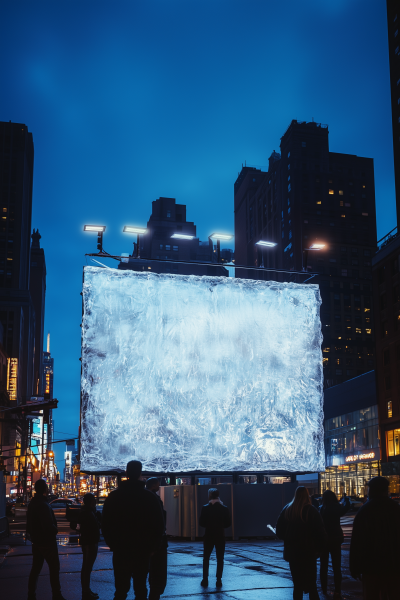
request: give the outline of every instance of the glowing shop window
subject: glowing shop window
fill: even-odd
[[[18,371],[18,358],[7,358],[7,390],[9,393],[10,400],[15,401],[17,400],[17,393]]]
[[[388,456],[395,456],[400,454],[400,429],[395,429],[387,432],[387,450]]]
[[[387,406],[388,418],[392,418],[392,402],[391,400],[387,402]]]
[[[334,190],[333,189],[329,189],[329,195],[334,195]]]

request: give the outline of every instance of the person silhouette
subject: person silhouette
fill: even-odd
[[[201,513],[199,521],[200,526],[205,528],[204,540],[203,563],[203,578],[201,582],[202,587],[208,587],[209,561],[212,552],[215,546],[217,560],[216,581],[216,587],[222,587],[222,579],[225,549],[225,529],[231,525],[231,517],[228,509],[221,501],[219,497],[219,491],[216,487],[208,490],[209,503],[202,507]]]

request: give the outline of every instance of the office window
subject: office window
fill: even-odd
[[[160,244],[159,249],[162,250],[163,250],[163,246],[164,245]]]
[[[388,418],[392,418],[393,413],[392,408],[392,402],[390,399],[387,403],[387,412]]]
[[[303,141],[302,143],[302,147],[305,148],[306,146],[306,142]]]
[[[166,213],[167,218],[170,218],[171,216],[171,211],[169,210],[167,210],[167,215]]]
[[[170,245],[165,245],[165,250],[169,251],[171,249]]]
[[[173,251],[178,251],[179,249],[179,247],[177,246],[173,246]]]
[[[329,195],[334,195],[334,190],[333,189],[329,189]]]

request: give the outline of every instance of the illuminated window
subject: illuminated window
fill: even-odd
[[[365,330],[366,334],[370,335],[371,333],[371,329],[367,329]]]
[[[328,347],[324,348],[323,347],[323,352],[327,353],[330,352],[330,348]]]
[[[341,214],[341,217],[344,218],[345,218],[346,215],[345,214]]]
[[[166,215],[168,219],[169,218],[171,217],[171,211],[168,210]]]
[[[177,246],[173,246],[173,251],[178,251],[179,247]]]
[[[387,408],[388,418],[392,418],[392,402],[390,399],[387,403]]]
[[[343,196],[343,190],[339,190],[339,192],[338,192],[340,196]]]
[[[17,400],[17,394],[18,372],[18,358],[7,358],[7,390],[9,393],[10,400],[15,401]]]
[[[368,213],[362,213],[362,216],[368,216]]]
[[[170,245],[165,245],[165,250],[169,251],[170,249]]]
[[[388,456],[395,456],[400,454],[400,429],[396,429],[387,432],[387,450]]]
[[[334,190],[333,189],[329,189],[329,195],[334,195]]]
[[[340,201],[340,205],[342,208],[344,204],[343,201]]]
[[[357,334],[361,334],[361,329],[360,328],[356,328],[356,332]]]

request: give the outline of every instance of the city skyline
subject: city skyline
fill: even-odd
[[[44,1],[39,9],[25,1],[18,10],[11,6],[1,7],[2,21],[10,23],[0,43],[8,62],[2,67],[7,94],[1,99],[1,120],[26,124],[33,137],[35,149],[32,228],[39,228],[46,253],[47,281],[45,331],[52,331],[52,354],[58,362],[55,395],[60,401],[55,421],[64,425],[54,438],[63,439],[77,433],[79,423],[81,286],[85,252],[96,252],[96,234],[83,234],[83,224],[98,221],[107,226],[103,247],[110,253],[132,252],[132,239],[122,233],[123,225],[145,225],[151,212],[151,203],[161,196],[176,198],[177,203],[186,205],[188,220],[195,222],[200,240],[219,228],[233,234],[233,185],[243,164],[266,168],[271,149],[279,149],[280,137],[293,119],[327,123],[330,130],[330,150],[374,158],[378,240],[396,225],[386,11],[385,1],[369,6],[359,3],[310,2],[304,9],[291,2],[290,9],[256,2],[252,13],[236,2],[190,7],[178,2],[168,9],[160,2],[155,7],[121,5],[121,10],[108,11],[105,3],[97,3],[95,16],[88,5],[80,7],[80,20],[71,12]],[[12,43],[18,22],[20,44]]]

